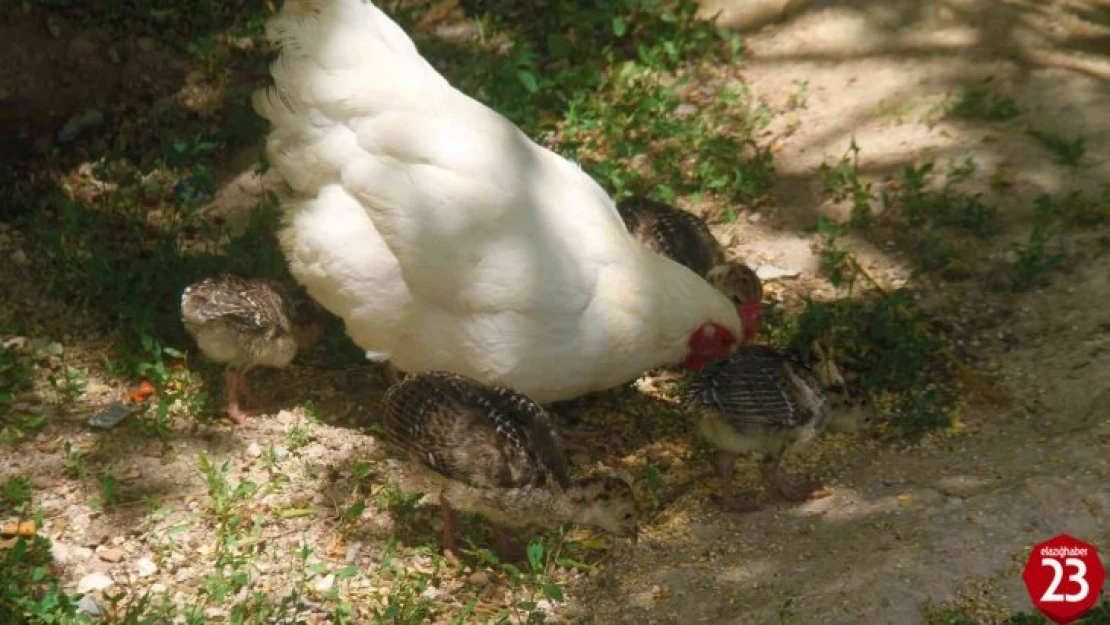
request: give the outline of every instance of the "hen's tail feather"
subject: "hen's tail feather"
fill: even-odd
[[[446,84],[445,80],[421,57],[409,36],[391,19],[375,5],[365,0],[287,0],[279,14],[268,22],[266,28],[267,38],[281,49],[281,55],[271,68],[275,86],[254,93],[254,105],[259,114],[278,125],[290,115],[299,116],[314,108],[330,116],[354,113],[368,113],[388,102],[398,94],[409,92],[414,84]]]

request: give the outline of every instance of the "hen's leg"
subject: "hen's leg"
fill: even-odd
[[[738,455],[730,452],[718,451],[715,457],[715,462],[717,473],[721,483],[721,490],[717,499],[720,506],[727,511],[734,512],[749,512],[758,509],[754,494],[746,496],[738,500],[734,494],[733,481],[735,466]]]
[[[781,467],[782,460],[785,454],[785,449],[781,449],[776,453],[765,456],[761,464],[761,468],[765,481],[774,485],[782,497],[788,501],[797,502],[825,497],[831,494],[817,480],[792,478],[783,471]]]
[[[231,420],[237,424],[241,424],[245,422],[247,414],[240,406],[240,395],[243,382],[242,371],[233,367],[228,367],[225,371],[225,390],[228,402],[227,409],[227,413]]]

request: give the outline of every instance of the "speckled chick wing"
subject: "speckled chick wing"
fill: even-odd
[[[183,293],[181,303],[183,322],[204,353],[214,360],[239,365],[262,365],[279,367],[288,364],[296,353],[296,346],[292,334],[292,320],[293,308],[289,298],[280,285],[269,280],[247,279],[231,274],[209,278],[188,286]]]
[[[503,388],[485,386],[462,376],[444,372],[429,372],[410,376],[390,389],[386,396],[383,420],[387,440],[442,476],[473,487],[486,489],[565,488],[569,483],[566,459],[547,415],[539,405],[520,393]]]
[[[691,378],[684,395],[684,405],[704,420],[709,419],[749,437],[769,436],[793,438],[792,431],[799,437],[819,431],[827,419],[827,401],[815,376],[801,361],[788,353],[768,346],[750,345],[739,348],[730,358],[710,364]],[[717,442],[709,432],[703,432],[711,442]]]
[[[618,213],[633,236],[648,248],[685,266],[701,276],[705,276],[710,269],[724,261],[719,244],[703,220],[692,214],[664,203],[640,197],[623,200],[617,204]]]

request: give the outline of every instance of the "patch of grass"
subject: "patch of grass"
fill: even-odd
[[[965,88],[958,97],[948,104],[946,108],[947,117],[970,121],[1006,121],[1017,117],[1020,113],[1016,103],[1013,98],[992,90],[988,85],[991,79],[987,78],[981,85]]]
[[[683,1],[666,6],[654,0],[634,0],[586,5],[562,1],[547,4],[544,10],[521,20],[518,5],[504,2],[483,3],[483,12],[474,16],[492,33],[502,34],[503,40],[487,34],[488,45],[497,45],[501,51],[456,46],[437,39],[416,39],[430,59],[451,59],[437,64],[456,87],[477,97],[518,124],[530,136],[539,138],[565,156],[575,159],[615,195],[653,192],[670,201],[674,196],[709,192],[737,202],[755,199],[767,189],[773,167],[770,151],[750,142],[751,130],[769,121],[764,111],[749,108],[746,90],[726,71],[739,56],[740,44],[736,36],[697,19],[695,4]],[[720,74],[711,93],[695,87],[694,77],[709,78],[713,72]]]
[[[1099,193],[1092,195],[1085,194],[1079,191],[1069,192],[1058,197],[1054,197],[1048,194],[1043,194],[1034,201],[1038,212],[1042,218],[1055,218],[1068,227],[1079,228],[1089,228],[1103,225],[1110,222],[1110,185],[1102,189]]]
[[[1047,230],[1039,226],[1034,226],[1026,243],[1012,245],[1011,251],[1013,255],[1012,267],[1012,274],[1010,286],[1013,291],[1027,291],[1046,284],[1048,273],[1065,260],[1064,253],[1048,250],[1051,238]]]
[[[942,173],[938,173],[934,161],[906,165],[876,196],[870,184],[862,179],[859,167],[860,148],[853,140],[846,154],[835,164],[823,163],[819,171],[827,192],[836,202],[851,201],[851,214],[840,235],[854,229],[866,232],[878,226],[885,228],[884,237],[892,236],[902,241],[912,257],[919,272],[925,273],[942,269],[952,261],[954,254],[950,241],[952,232],[964,232],[981,239],[992,239],[1000,231],[997,208],[984,202],[980,194],[963,192],[962,185],[975,173],[975,164],[970,158],[952,165]]]
[[[937,605],[927,602],[923,609],[923,625],[1048,625],[1050,621],[1036,611],[1005,614],[985,614],[960,602],[947,602]],[[1110,625],[1110,602],[1104,601],[1098,605],[1085,617],[1075,622],[1075,625]]]
[[[0,346],[0,445],[13,443],[24,439],[29,435],[45,426],[46,420],[41,414],[26,411],[19,407],[16,401],[18,394],[32,388],[36,368],[34,362],[13,348]]]
[[[20,512],[30,501],[32,489],[30,482],[26,477],[19,475],[13,475],[0,485],[0,503],[4,514]]]
[[[1065,139],[1054,134],[1031,128],[1028,132],[1045,148],[1051,152],[1058,161],[1066,165],[1077,166],[1086,153],[1086,140],[1082,137],[1071,140]]]

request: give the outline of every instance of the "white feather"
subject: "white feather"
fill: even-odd
[[[369,353],[386,355],[397,368],[412,372],[437,369],[510,385],[540,401],[565,399],[618,385],[653,367],[681,361],[691,332],[709,320],[740,334],[740,321],[728,301],[700,278],[679,265],[644,250],[627,234],[607,193],[575,164],[532,142],[509,120],[450,86],[421,56],[405,33],[376,7],[360,0],[289,0],[266,32],[283,50],[273,69],[275,88],[255,94],[256,109],[274,125],[267,145],[271,161],[297,194],[289,203],[281,241],[293,274],[324,307],[343,318],[351,338]]]

